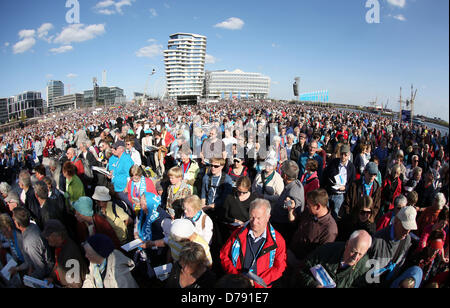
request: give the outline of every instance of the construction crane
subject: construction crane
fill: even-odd
[[[412,84],[411,87],[411,96],[409,101],[407,101],[407,105],[411,105],[411,126],[412,126],[414,114],[414,104],[417,93],[417,88],[414,93],[414,88]]]
[[[144,89],[144,94],[141,100],[141,104],[144,104],[147,100],[147,94],[150,81],[151,77],[156,74],[156,70],[154,69],[153,69],[151,74],[149,74],[149,76],[146,82],[145,91]]]

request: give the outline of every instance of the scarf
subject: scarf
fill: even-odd
[[[94,280],[96,288],[104,288],[102,274],[106,269],[107,263],[107,259],[105,258],[102,264],[98,265],[99,264],[94,264],[93,268],[94,270],[93,272]]]
[[[139,238],[144,241],[148,241],[152,240],[152,231],[151,226],[153,222],[159,218],[159,214],[157,210],[161,202],[161,198],[155,194],[146,192],[145,194],[147,203],[147,214],[141,209],[137,228],[138,230]]]
[[[232,262],[234,267],[236,267],[238,259],[241,253],[241,244],[239,239],[237,235],[236,238],[232,246],[231,251]],[[273,268],[276,253],[276,249],[274,249],[270,251],[270,257],[269,268]],[[274,228],[269,223],[269,231],[275,243],[276,241],[276,237]],[[247,222],[243,229],[249,227],[249,222]],[[262,246],[263,248],[265,244],[265,241]]]
[[[140,182],[139,187],[139,191],[138,193],[137,185],[132,180],[131,187],[132,193],[132,197],[134,197],[140,199],[140,198],[146,191],[146,183],[145,178],[146,177],[142,176]]]

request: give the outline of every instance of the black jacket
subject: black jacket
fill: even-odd
[[[327,190],[328,194],[333,195],[339,192],[332,188],[335,184],[334,177],[339,174],[340,159],[336,158],[331,161],[327,166],[323,172],[321,182],[321,187]],[[348,161],[347,166],[347,177],[346,188],[345,192],[347,193],[349,191],[352,184],[355,180],[356,175],[356,171],[354,166],[352,162]]]

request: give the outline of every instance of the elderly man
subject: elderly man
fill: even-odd
[[[86,258],[90,261],[89,269],[89,273],[83,283],[83,288],[139,288],[131,273],[135,266],[134,262],[119,251],[114,249],[114,245],[110,238],[102,234],[97,234],[88,238],[83,247],[86,253]]]
[[[271,287],[273,283],[281,277],[286,268],[286,247],[284,239],[269,223],[271,208],[269,201],[262,199],[256,199],[251,203],[249,213],[250,219],[248,223],[234,232],[222,248],[220,254],[221,263],[223,268],[227,274],[232,274],[251,273],[261,278],[265,282],[251,282],[258,288],[265,286]]]
[[[349,160],[351,155],[350,146],[345,144],[341,147],[340,154],[340,158],[333,159],[327,167],[325,168],[321,182],[321,186],[327,190],[330,200],[330,208],[333,210],[332,215],[337,220],[341,218],[340,213],[341,207],[345,200],[345,194],[350,190],[351,186],[355,179],[356,175],[356,170],[352,162]]]
[[[304,211],[305,205],[304,187],[298,178],[298,171],[299,173],[298,165],[293,161],[287,161],[282,164],[281,173],[284,183],[284,189],[272,209],[271,218],[271,222],[276,230],[282,234],[288,244],[296,227],[289,219],[289,212],[288,210],[289,206],[293,206],[297,215],[299,215]]]
[[[112,167],[113,171],[111,173],[111,182],[114,186],[114,189],[118,197],[128,205],[130,209],[134,208],[128,198],[127,194],[124,191],[127,185],[130,170],[134,163],[130,155],[125,152],[126,143],[122,141],[118,141],[112,146],[115,150],[114,154],[118,159],[114,163]]]
[[[304,153],[300,155],[298,162],[299,170],[299,177],[301,177],[304,173],[306,169],[306,164],[309,159],[313,159],[317,161],[318,163],[318,171],[317,171],[319,178],[322,178],[323,166],[324,166],[323,161],[323,159],[319,154],[315,153],[319,150],[317,141],[314,140],[310,142],[308,152],[304,152]]]
[[[38,181],[33,187],[35,192],[35,196],[39,203],[40,207],[40,216],[38,217],[36,222],[40,229],[43,230],[47,221],[53,219],[57,219],[64,222],[64,216],[61,210],[63,207],[62,205],[58,205],[55,200],[49,198],[49,194],[48,187],[46,183],[42,181]]]
[[[365,277],[366,272],[370,269],[367,265],[368,257],[366,254],[372,243],[372,237],[365,230],[358,230],[353,233],[347,242],[340,242],[328,243],[318,248],[307,257],[305,261],[305,265],[300,272],[300,285],[310,288],[319,288],[323,287],[313,276],[309,269],[317,265],[321,265],[327,272],[336,284],[336,288],[347,288],[359,286]]]
[[[417,230],[416,218],[417,212],[413,206],[406,206],[399,211],[394,220],[393,224],[377,232],[373,238],[373,244],[369,251],[369,258],[376,261],[375,266],[371,272],[371,279],[368,279],[367,283],[386,283],[395,279],[406,259],[406,257],[411,246],[411,237],[409,233],[413,230]]]
[[[52,283],[56,283],[64,287],[71,288],[81,288],[84,279],[88,269],[80,249],[68,235],[67,230],[63,224],[58,220],[48,220],[41,235],[49,242],[49,246],[55,248],[55,258],[56,262],[50,276],[46,280]]]

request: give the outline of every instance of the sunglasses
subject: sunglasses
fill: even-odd
[[[244,195],[248,193],[250,192],[248,191],[244,192],[237,190],[236,189],[236,193],[239,195]]]
[[[365,211],[364,210],[360,211],[360,214],[363,215],[371,215],[372,213],[372,211]]]
[[[216,169],[221,167],[221,165],[211,165],[212,168],[216,168]]]

